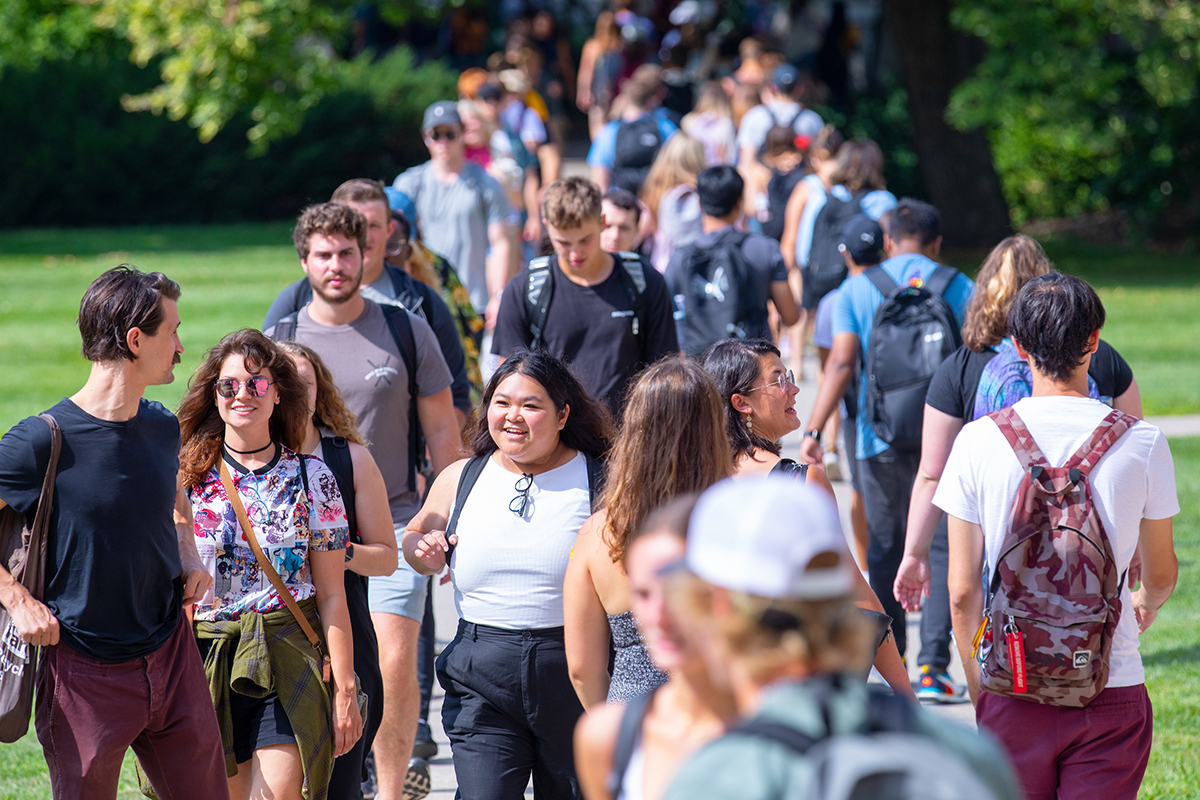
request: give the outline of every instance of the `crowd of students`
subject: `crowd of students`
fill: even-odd
[[[768,798],[867,786],[886,797],[1135,797],[1149,756],[1153,723],[1136,641],[1171,593],[1177,571],[1169,519],[1178,511],[1168,444],[1146,421],[1131,368],[1099,335],[1104,307],[1087,284],[1056,272],[1036,242],[1020,234],[997,244],[974,280],[939,261],[942,236],[937,208],[887,192],[878,145],[844,137],[802,104],[805,76],[754,38],[722,78],[693,21],[679,21],[655,62],[655,26],[620,2],[599,18],[576,77],[541,14],[487,65],[461,74],[458,99],[431,104],[421,125],[431,158],[385,184],[356,177],[301,213],[292,236],[304,277],[280,292],[260,327],[225,335],[193,375],[176,414],[142,397],[146,386],[171,382],[179,354],[178,283],[125,266],[100,275],[82,299],[78,324],[92,372],[85,387],[49,410],[63,432],[44,592],[36,598],[0,566],[0,602],[13,616],[10,647],[42,647],[36,721],[56,798],[112,798],[125,749],[137,752],[146,789],[161,797],[420,798],[430,790],[429,697],[436,679],[461,798],[550,798]],[[37,506],[54,436],[33,417],[0,440],[0,502],[29,517]],[[957,700],[964,692],[948,677],[954,640],[980,721],[999,745],[925,714],[914,700]],[[562,102],[573,96],[589,117],[591,179],[562,176]],[[434,662],[431,581],[444,570],[453,586],[458,632]],[[814,407],[795,408],[808,336],[821,364]],[[850,537],[843,535],[831,487],[846,464],[852,489]],[[906,612],[922,609],[916,687],[909,683]],[[788,455],[780,440],[800,429],[802,446]],[[891,691],[867,689],[872,667]]]

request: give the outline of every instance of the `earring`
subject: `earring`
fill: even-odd
[[[753,436],[753,425],[752,414],[746,414],[745,417],[747,425],[748,431]]]

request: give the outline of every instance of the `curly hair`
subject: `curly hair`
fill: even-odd
[[[780,350],[765,339],[725,339],[712,344],[700,357],[700,363],[714,379],[723,402],[727,433],[733,452],[734,459],[752,455],[756,450],[764,450],[778,456],[782,450],[778,442],[768,440],[754,433],[744,417],[733,405],[732,398],[735,393],[745,395],[762,382],[762,357],[770,355],[780,356]]]
[[[579,382],[563,359],[546,351],[518,348],[512,352],[492,375],[485,388],[481,402],[466,427],[464,438],[473,456],[494,453],[499,448],[490,432],[487,416],[487,410],[500,383],[509,376],[519,374],[534,380],[544,388],[557,412],[568,406],[570,410],[565,426],[559,433],[562,444],[596,459],[604,458],[608,452],[612,436],[612,417],[605,406],[590,395]]]
[[[701,491],[732,473],[733,460],[725,428],[721,398],[711,377],[698,363],[681,355],[662,359],[641,373],[629,393],[623,421],[613,449],[601,505],[608,515],[604,535],[612,561],[622,562],[631,536],[651,512],[679,495]]]
[[[312,419],[315,426],[328,430],[335,436],[341,436],[349,441],[365,446],[370,444],[356,424],[356,416],[346,405],[334,381],[332,374],[319,354],[309,346],[295,341],[285,341],[276,343],[279,348],[294,359],[301,358],[307,360],[314,370],[317,385],[316,404]]]
[[[984,261],[976,281],[976,288],[969,303],[962,331],[963,342],[971,351],[980,352],[986,347],[994,346],[1008,335],[1008,319],[1011,306],[1021,288],[1032,279],[1052,272],[1053,265],[1038,242],[1022,233],[1006,238],[993,248]]]
[[[310,249],[312,236],[318,234],[326,236],[338,234],[357,241],[360,251],[364,251],[366,247],[367,222],[364,216],[356,210],[341,202],[330,202],[308,206],[302,212],[293,231],[293,242],[298,254],[302,260],[307,259]]]
[[[308,427],[307,390],[290,356],[258,330],[246,328],[230,333],[208,352],[204,362],[193,374],[177,413],[181,431],[180,472],[184,489],[199,483],[218,461],[225,434],[225,424],[219,413],[214,385],[227,358],[236,355],[243,357],[247,371],[253,374],[268,372],[279,397],[270,417],[270,433],[272,440],[300,453]]]

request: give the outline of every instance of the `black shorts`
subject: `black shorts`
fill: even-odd
[[[262,698],[252,698],[230,690],[230,706],[233,736],[233,746],[235,761],[240,764],[251,760],[255,750],[273,745],[286,744],[295,744],[297,740],[278,695],[274,691]]]

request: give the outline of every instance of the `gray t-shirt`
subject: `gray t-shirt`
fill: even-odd
[[[356,414],[359,427],[370,442],[369,448],[381,471],[387,487],[393,523],[397,526],[405,525],[420,508],[420,496],[408,489],[409,459],[408,437],[409,407],[408,377],[404,362],[380,306],[368,300],[365,311],[351,324],[327,327],[313,321],[306,307],[299,312],[295,340],[311,347],[324,359],[349,409]],[[419,397],[433,396],[451,385],[451,376],[432,330],[423,319],[410,313],[417,354],[417,384]]]
[[[403,173],[394,180],[394,187],[408,195],[416,205],[423,240],[429,248],[447,260],[457,271],[467,288],[473,305],[478,309],[486,308],[489,297],[486,279],[486,257],[489,245],[487,229],[490,224],[507,221],[511,213],[511,207],[500,184],[476,164],[468,161],[452,184],[444,184],[435,177],[429,161]]]

